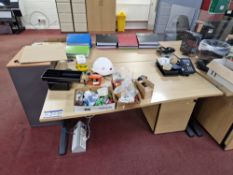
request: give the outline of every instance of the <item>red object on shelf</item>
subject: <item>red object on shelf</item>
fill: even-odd
[[[231,1],[229,8],[229,10],[233,10],[233,1]]]
[[[118,46],[121,47],[138,47],[138,43],[137,41],[136,34],[134,33],[127,34],[123,33],[119,33],[118,36]]]
[[[208,11],[209,9],[210,3],[211,5],[212,0],[203,0],[203,1],[201,9],[204,10]]]

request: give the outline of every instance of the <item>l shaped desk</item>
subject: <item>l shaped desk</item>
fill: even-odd
[[[118,107],[114,110],[110,111],[92,112],[93,111],[75,112],[73,102],[75,89],[83,85],[78,84],[74,84],[70,91],[54,91],[48,90],[48,91],[40,118],[40,122],[58,121],[76,118],[81,118],[87,116],[97,115],[122,111],[126,111],[132,109],[141,108],[147,121],[148,121],[150,127],[154,134],[166,133],[180,131],[184,131],[186,128],[191,115],[196,103],[196,100],[200,98],[219,96],[224,95],[221,91],[197,73],[192,75],[188,76],[164,77],[156,66],[155,63],[158,56],[154,49],[142,49],[130,50],[112,49],[108,50],[92,48],[91,53],[88,59],[88,64],[90,69],[94,60],[98,57],[103,56],[107,57],[112,61],[115,68],[124,67],[130,71],[135,79],[141,75],[145,75],[155,85],[151,99],[143,99],[141,103],[130,107],[124,106]],[[62,110],[63,114],[60,116],[49,118],[45,117],[44,112],[52,110]],[[67,66],[72,68],[72,64]]]
[[[156,134],[180,131],[184,131],[186,128],[191,115],[196,104],[197,99],[202,99],[212,97],[219,97],[224,95],[224,93],[207,80],[197,73],[189,76],[164,77],[155,65],[155,61],[159,56],[154,49],[135,49],[131,50],[117,49],[112,49],[106,50],[102,49],[98,49],[94,47],[91,51],[88,61],[89,68],[90,68],[95,59],[101,56],[108,57],[113,63],[114,67],[124,67],[130,71],[135,79],[141,75],[147,76],[149,80],[153,82],[155,86],[151,99],[143,99],[141,103],[130,107],[124,106],[118,107],[114,110],[110,111],[93,112],[89,111],[83,112],[75,112],[73,102],[74,96],[74,92],[76,88],[83,85],[74,83],[70,91],[54,91],[48,90],[40,117],[39,118],[40,122],[46,122],[63,121],[74,118],[81,118],[87,116],[97,115],[116,112],[125,111],[137,108],[141,108],[147,121],[152,131]],[[51,110],[63,110],[63,114],[57,117],[47,118],[43,115],[45,111],[49,111]],[[14,62],[14,58],[8,65],[9,70],[13,67],[21,68],[26,66]],[[179,47],[180,42],[160,42],[164,46]],[[49,63],[38,63],[39,67],[42,66],[49,68]],[[26,97],[23,103],[30,103]],[[72,67],[72,62],[67,65]],[[64,64],[58,64],[62,68]],[[33,66],[37,66],[37,64],[33,64]],[[27,66],[27,70],[31,66]],[[21,87],[19,91],[23,91]],[[105,79],[109,80],[110,78]]]

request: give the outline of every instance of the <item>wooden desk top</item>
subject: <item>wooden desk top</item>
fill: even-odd
[[[28,67],[45,66],[49,66],[51,62],[51,61],[55,60],[56,61],[59,54],[61,53],[57,52],[56,54],[50,54],[54,52],[48,48],[49,51],[52,51],[45,54],[48,55],[50,55],[50,57],[55,57],[53,58],[49,58],[50,62],[49,60],[48,62],[46,58],[46,62],[40,62],[42,61],[35,62],[36,59],[35,56],[33,60],[34,62],[32,63],[20,63],[19,59],[23,60],[21,59],[23,52],[24,47],[26,49],[24,46],[9,62],[9,63],[5,66],[9,68],[16,67]],[[57,49],[62,50],[59,48],[63,48],[65,49],[65,43],[55,42],[43,42],[41,43],[37,43],[39,47],[43,44],[52,46],[56,45],[56,48],[52,47],[53,50]],[[34,51],[30,50],[26,52],[28,53],[29,51],[31,55],[40,55],[41,52],[36,52],[34,48]],[[64,54],[63,54],[62,58],[58,58],[61,59],[65,59],[63,58],[67,56]],[[35,47],[37,46],[33,46],[31,47]],[[63,52],[63,51],[61,52],[62,54]],[[40,57],[42,57],[41,55]],[[47,46],[46,47],[47,49]],[[65,51],[64,52],[65,53]]]
[[[20,67],[27,67],[42,66],[49,66],[50,64],[50,62],[37,63],[25,64],[18,63],[20,62],[18,61],[21,57],[22,52],[22,48],[9,62],[6,66],[7,68]]]
[[[233,93],[222,85],[209,77],[206,72],[203,71],[197,68],[195,62],[196,64],[196,62],[198,58],[197,56],[195,56],[191,57],[192,60],[194,65],[196,68],[197,73],[198,73],[207,80],[209,81],[224,93],[225,96],[233,96]],[[181,41],[171,41],[167,42],[160,42],[162,46],[167,47],[171,47],[175,48],[176,52],[175,50],[175,55],[178,57],[186,57],[188,56],[184,56],[181,52],[180,49]],[[229,35],[229,37],[233,37],[233,35]]]
[[[105,50],[97,49],[93,48],[91,52],[90,58],[88,60],[89,66],[98,56],[105,56],[111,59],[114,64],[114,67],[125,67],[133,73],[133,77],[136,78],[141,75],[146,75],[150,81],[151,81],[155,84],[155,88],[151,99],[142,100],[141,104],[135,106],[134,108],[138,108],[168,102],[186,99],[195,99],[203,97],[219,96],[224,94],[208,81],[203,78],[198,74],[194,74],[187,77],[182,76],[170,77],[164,77],[155,65],[156,58],[158,57],[154,49],[122,50],[118,49],[110,50]],[[128,110],[133,108],[124,108],[122,107],[112,111],[92,112],[74,112],[73,100],[74,98],[74,91],[79,85],[75,83],[70,91],[48,91],[48,92],[42,112],[50,110],[58,110],[62,109],[64,111],[62,117],[58,117],[46,119],[41,114],[40,119],[41,122],[62,120],[71,118],[75,118],[87,116]]]

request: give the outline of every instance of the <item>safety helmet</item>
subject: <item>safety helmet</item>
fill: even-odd
[[[96,59],[93,65],[92,70],[93,71],[103,76],[111,75],[112,74],[114,70],[112,62],[106,57],[100,57]]]

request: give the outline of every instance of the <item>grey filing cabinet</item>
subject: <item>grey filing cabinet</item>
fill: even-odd
[[[73,16],[74,28],[75,32],[87,32],[87,25],[86,8],[86,1],[84,0],[71,0],[72,8],[73,12]]]
[[[58,15],[59,18],[60,28],[62,32],[74,32],[74,27],[72,11],[71,2],[70,0],[56,0],[56,3]]]
[[[56,0],[56,3],[59,20],[61,32],[87,32],[87,26],[86,7],[86,0]]]

